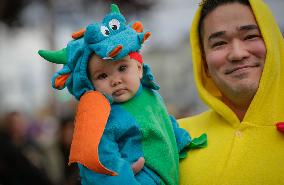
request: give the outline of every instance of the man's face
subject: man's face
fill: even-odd
[[[130,99],[135,95],[139,88],[140,84],[140,80],[142,77],[143,72],[141,64],[135,60],[131,59],[127,56],[120,60],[115,62],[111,61],[107,61],[100,59],[97,55],[93,55],[88,63],[88,68],[89,76],[96,90],[107,94],[113,98],[114,102],[124,102]]]
[[[252,98],[257,91],[260,79],[263,69],[266,56],[266,48],[262,36],[250,7],[237,3],[232,3],[219,6],[205,17],[202,28],[203,38],[204,54],[209,74],[223,95],[229,99],[233,99],[237,97],[242,97],[248,95]]]

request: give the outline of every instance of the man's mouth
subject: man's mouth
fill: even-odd
[[[230,69],[227,69],[225,72],[226,75],[236,72],[252,68],[259,67],[259,65],[257,64],[255,65],[243,65],[234,67]]]

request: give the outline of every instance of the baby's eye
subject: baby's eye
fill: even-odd
[[[127,65],[122,65],[119,67],[119,71],[122,72],[126,71],[127,67]]]
[[[103,74],[99,74],[96,79],[101,80],[105,79],[106,77],[107,79],[107,74],[105,73],[101,73]]]
[[[112,19],[109,23],[109,27],[113,30],[118,30],[120,26],[120,22],[116,19]]]

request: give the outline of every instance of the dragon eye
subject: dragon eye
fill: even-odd
[[[101,32],[104,36],[108,36],[110,34],[109,29],[105,26],[101,26]]]
[[[120,26],[120,22],[116,19],[112,19],[109,23],[109,27],[113,30],[118,30]]]

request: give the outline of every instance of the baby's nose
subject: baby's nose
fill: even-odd
[[[113,78],[111,82],[111,86],[114,87],[120,84],[121,84],[121,79],[117,78]]]

